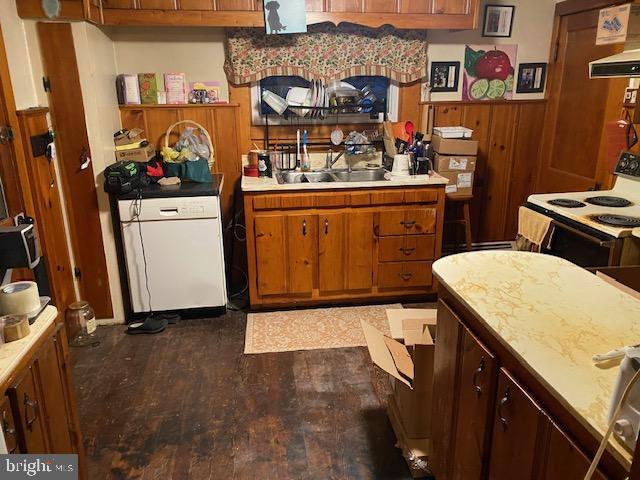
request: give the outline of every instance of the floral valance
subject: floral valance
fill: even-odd
[[[375,29],[349,24],[337,26],[325,23],[309,26],[308,33],[291,35],[266,35],[262,29],[228,29],[227,34],[225,70],[229,81],[235,85],[258,81],[268,76],[300,76],[309,80],[317,79],[327,81],[362,75],[376,75],[385,76],[400,83],[410,83],[426,76],[427,58],[426,30],[400,30],[387,26]]]

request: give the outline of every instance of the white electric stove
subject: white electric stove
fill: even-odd
[[[628,264],[640,264],[640,245],[637,238],[633,233],[635,228],[640,228],[640,156],[627,152],[621,155],[615,170],[616,180],[613,189],[605,191],[594,191],[531,195],[528,199],[527,207],[553,218],[555,229],[548,247],[549,253],[557,254],[584,266],[598,266]]]

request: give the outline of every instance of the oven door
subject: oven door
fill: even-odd
[[[554,229],[548,248],[544,248],[543,252],[566,259],[577,265],[587,268],[603,267],[617,265],[619,264],[622,241],[618,239],[589,232],[588,230],[575,227],[554,219],[553,225]]]

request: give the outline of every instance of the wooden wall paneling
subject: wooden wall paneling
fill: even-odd
[[[241,158],[241,153],[238,148],[238,117],[236,108],[219,108],[212,111],[214,118],[214,126],[211,134],[213,139],[216,155],[215,170],[224,174],[224,182],[222,196],[222,202],[223,214],[226,222],[230,221],[232,216],[234,194],[241,178],[242,171]]]
[[[524,204],[531,193],[537,177],[540,166],[539,157],[542,135],[540,127],[544,123],[545,104],[541,103],[520,104],[513,146],[513,160],[509,184],[509,189],[506,213],[506,221],[504,239],[515,239],[517,233],[518,213],[519,207]]]
[[[50,284],[53,302],[60,312],[64,312],[69,304],[75,301],[75,295],[73,274],[68,247],[67,236],[64,223],[60,190],[56,180],[55,166],[43,156],[33,157],[30,147],[26,164],[28,171],[28,179],[33,197],[34,210],[30,213],[35,218]],[[30,145],[31,136],[46,133],[48,129],[46,116],[48,109],[43,108],[24,110],[19,112],[20,131],[24,145]],[[67,325],[68,334],[72,339],[77,332],[77,325]]]
[[[239,125],[238,128],[239,149],[241,154],[245,154],[254,148],[251,135],[252,128],[251,121],[251,91],[250,86],[246,85],[240,86],[229,84],[229,96],[230,102],[239,105],[238,110]],[[262,148],[262,144],[258,142],[258,147]]]
[[[448,104],[440,105],[436,104],[435,115],[435,126],[457,126],[462,124],[462,116],[464,105]]]
[[[475,199],[470,204],[471,211],[472,235],[474,241],[480,241],[480,224],[483,219],[483,207],[487,192],[487,170],[492,107],[492,104],[476,104],[464,105],[462,125],[466,127],[474,130],[473,139],[479,142],[474,183],[474,195]]]
[[[84,299],[90,302],[98,318],[113,318],[113,313],[102,233],[94,172],[91,164],[85,169],[80,168],[85,156],[91,156],[85,118],[84,107],[82,102],[80,80],[71,27],[69,23],[46,23],[38,22],[37,27],[38,37],[40,42],[45,75],[49,77],[52,87],[48,95],[53,126],[56,133],[56,142],[70,232],[76,266],[79,270],[78,283],[80,294]]]
[[[161,149],[164,144],[166,131],[169,126],[181,120],[178,108],[160,108],[156,109],[148,109],[144,110],[145,126],[145,133],[149,141],[154,143],[157,149]],[[171,133],[169,140],[169,145],[173,145],[179,138],[179,129],[174,129]]]
[[[483,211],[483,221],[481,226],[480,237],[487,241],[497,241],[504,240],[504,233],[506,222],[506,206],[510,179],[514,132],[514,127],[518,117],[517,109],[508,104],[497,104],[493,107],[489,148],[487,160],[487,184],[485,200]]]
[[[398,121],[405,121],[412,120],[417,127],[421,119],[421,107],[420,103],[421,87],[421,82],[419,81],[400,87],[400,98],[398,116]]]

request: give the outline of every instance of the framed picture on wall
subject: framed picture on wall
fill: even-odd
[[[432,62],[431,65],[430,81],[431,87],[431,92],[457,92],[459,84],[460,62]]]
[[[305,0],[264,0],[264,7],[265,26],[267,35],[280,35],[300,33],[307,33],[306,14],[306,7]]]
[[[489,4],[485,6],[485,12],[482,36],[487,37],[511,37],[515,10],[515,6],[497,5]]]
[[[516,93],[543,93],[545,86],[547,63],[525,63],[519,65]]]

